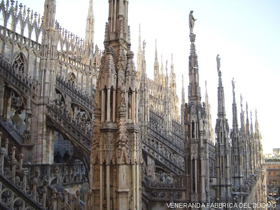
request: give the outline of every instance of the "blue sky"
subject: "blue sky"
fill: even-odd
[[[187,93],[188,81],[189,32],[188,21],[189,10],[193,10],[196,20],[194,31],[196,35],[196,46],[198,57],[200,77],[200,85],[204,102],[204,84],[206,79],[208,84],[208,91],[212,109],[213,126],[217,115],[217,93],[218,77],[216,67],[216,55],[219,54],[221,58],[221,69],[226,98],[227,115],[230,125],[232,121],[231,115],[232,109],[232,91],[231,80],[235,77],[236,85],[236,95],[238,106],[238,112],[240,112],[240,93],[244,97],[244,105],[248,101],[249,109],[253,111],[253,118],[256,109],[257,109],[264,150],[265,153],[272,152],[272,148],[280,148],[278,133],[280,116],[279,97],[277,92],[280,88],[280,0],[274,0],[198,0],[129,0],[129,23],[131,27],[132,43],[132,49],[137,55],[139,26],[140,23],[142,39],[146,41],[146,48],[147,70],[149,77],[153,78],[153,66],[155,39],[157,39],[158,47],[158,54],[163,56],[163,64],[168,59],[170,64],[171,53],[174,53],[174,62],[177,79],[178,94],[181,98],[182,74],[184,75],[186,93]],[[62,27],[83,38],[84,34],[88,7],[88,0],[62,0],[57,0],[57,14],[56,18]],[[105,25],[108,15],[108,1],[100,0],[94,0],[95,28],[95,41],[102,50]],[[44,0],[20,0],[24,4],[43,15]]]

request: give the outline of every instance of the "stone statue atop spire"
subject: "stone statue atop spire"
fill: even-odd
[[[232,88],[234,99],[235,102],[235,81],[233,77],[232,82]]]
[[[193,16],[193,11],[190,11],[189,18],[189,22],[190,34],[194,33],[193,32],[194,24],[196,20]]]
[[[219,57],[219,53],[216,57],[217,65],[217,69],[219,72],[221,64],[220,63],[221,58]]]

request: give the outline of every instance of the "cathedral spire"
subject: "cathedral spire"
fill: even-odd
[[[163,61],[163,57],[161,54],[161,63],[160,78],[160,83],[164,88],[165,84],[165,79],[164,66]]]
[[[207,81],[205,81],[205,107],[207,114],[208,129],[209,135],[208,134],[210,142],[214,144],[214,133],[212,125],[211,107],[211,106],[209,102],[209,99],[207,85]]]
[[[186,135],[185,148],[185,155],[186,159],[185,164],[187,170],[184,172],[191,178],[188,184],[187,195],[186,199],[192,202],[204,202],[208,201],[206,189],[207,187],[209,190],[209,185],[204,185],[209,178],[209,174],[205,166],[209,163],[206,157],[209,155],[208,151],[206,150],[207,144],[204,140],[204,135],[206,128],[205,124],[206,120],[206,112],[205,107],[201,103],[201,93],[199,83],[199,78],[198,63],[197,56],[195,48],[195,35],[193,32],[194,23],[195,19],[194,20],[191,10],[189,17],[190,35],[189,35],[191,44],[190,48],[189,63],[189,75],[188,98],[188,103],[184,105],[184,123],[183,127]],[[199,183],[203,183],[202,185]]]
[[[221,118],[225,118],[226,114],[225,109],[225,104],[224,93],[224,89],[222,83],[222,74],[220,68],[220,60],[221,60],[218,54],[216,58],[217,63],[217,67],[219,79],[218,94],[218,117]]]
[[[243,172],[244,168],[243,161],[244,157],[243,155],[244,145],[241,140],[240,137],[238,130],[237,107],[235,95],[235,82],[233,78],[232,81],[232,90],[233,94],[232,113],[233,121],[232,126],[233,128],[231,134],[230,133],[232,144],[232,150],[231,148],[232,156],[231,163],[233,167],[232,166],[231,172],[233,175],[233,179],[232,179],[234,187],[235,186],[240,186],[243,182]]]
[[[89,47],[92,51],[93,53],[94,39],[94,19],[93,4],[93,0],[89,0],[89,4],[87,20],[86,25],[86,32],[85,43],[86,47]]]
[[[184,77],[182,74],[182,105],[185,104],[185,94],[184,81]]]
[[[172,75],[174,73],[174,69],[173,56],[173,52],[171,55],[171,71]]]
[[[184,77],[182,74],[182,91],[181,95],[182,93],[181,108],[181,124],[183,130],[184,128],[184,118],[185,114],[184,116],[185,101],[185,94],[184,81]]]
[[[143,50],[142,54],[143,52],[142,59],[142,63],[143,61],[142,66],[142,74],[146,77],[147,77],[146,72],[146,61],[145,56],[146,52],[145,54],[146,50],[146,42],[144,39],[143,44]]]
[[[166,68],[165,79],[165,85],[167,89],[169,85],[168,69],[168,60],[166,60],[166,65],[165,70]]]
[[[258,113],[256,109],[255,112],[255,132],[258,137],[260,134],[259,128],[258,117]]]
[[[218,179],[217,181],[218,185],[217,190],[217,194],[220,198],[225,196],[225,201],[228,202],[230,198],[231,182],[231,176],[229,168],[230,168],[230,162],[229,162],[231,154],[230,153],[230,145],[228,135],[229,131],[229,127],[227,117],[226,119],[225,105],[224,90],[222,82],[222,74],[220,68],[220,58],[218,54],[216,58],[217,64],[217,69],[219,78],[218,87],[218,117],[216,121],[216,126],[215,130],[217,138],[217,141],[215,146],[217,155],[216,158],[217,169]]]
[[[137,76],[139,82],[141,80],[142,70],[142,62],[143,56],[142,51],[141,36],[141,26],[139,23],[139,34],[138,41],[139,39],[138,45],[137,60]],[[140,82],[139,85],[140,87]]]
[[[173,54],[171,54],[171,61],[170,70],[169,85],[172,96],[173,97],[174,97],[171,102],[175,106],[177,106],[177,104],[176,104],[178,99],[177,95],[176,91],[177,93],[176,77],[176,75],[174,69]]]
[[[93,4],[93,0],[89,0],[89,4],[88,13],[86,24],[86,28],[85,35],[86,33],[85,40],[85,61],[87,65],[91,65],[94,59],[93,55],[94,51],[94,21]]]
[[[233,99],[232,109],[233,115],[233,132],[237,133],[238,131],[238,127],[237,112],[237,108],[235,96],[235,83],[234,79],[232,79],[232,83]]]
[[[189,101],[195,102],[196,103],[200,103],[201,101],[201,95],[199,83],[199,72],[197,56],[196,51],[195,43],[195,39],[196,35],[193,32],[194,22],[195,20],[192,15],[193,12],[191,10],[190,15],[190,38],[191,44],[190,48],[189,65]]]
[[[154,79],[156,83],[159,83],[159,63],[158,59],[157,44],[157,40],[155,40],[155,53],[154,68]]]
[[[138,51],[141,51],[141,24],[139,24],[139,30],[138,43]]]
[[[250,126],[250,130],[252,137],[254,133],[253,128],[253,122],[252,111],[250,111],[250,123],[251,121]]]
[[[128,0],[110,0],[109,3],[108,27],[109,36],[107,41],[113,41],[121,39],[125,41],[128,45],[129,48],[130,46],[130,38],[128,22]]]
[[[91,174],[93,174],[91,181],[91,188],[94,188],[93,197],[93,209],[107,209],[141,209],[141,193],[140,189],[141,181],[140,177],[142,160],[141,139],[140,140],[138,121],[138,89],[137,78],[133,60],[134,55],[130,48],[130,44],[129,29],[127,24],[128,18],[128,0],[109,0],[109,13],[108,24],[106,24],[105,39],[104,41],[105,51],[101,59],[101,64],[97,82],[97,86],[95,96],[95,102],[94,106],[96,111],[95,115],[94,126],[100,135],[94,135],[92,140],[91,163]],[[143,45],[143,60],[145,60],[145,45]],[[143,73],[145,76],[145,65],[143,64]],[[96,112],[100,110],[100,115]]]
[[[157,40],[155,40],[155,60],[159,61],[158,60],[158,56],[157,47]]]
[[[248,107],[248,103],[246,101],[246,132],[248,136],[250,134],[250,130],[249,117]]]
[[[240,96],[240,101],[241,111],[240,115],[241,123],[241,130],[244,134],[245,130],[245,118],[243,108],[243,98],[241,94]]]
[[[56,7],[56,0],[45,0],[44,17],[43,16],[45,27],[46,29],[53,28],[55,27],[55,23]]]

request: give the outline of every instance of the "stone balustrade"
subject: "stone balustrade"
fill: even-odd
[[[184,199],[185,189],[181,188],[150,188],[150,187],[143,184],[144,185],[143,192],[143,196],[147,198],[149,198],[150,201],[159,201],[172,202],[170,201],[177,202],[184,202]]]
[[[12,85],[24,95],[29,96],[31,92],[33,94],[31,95],[37,94],[36,90],[37,84],[37,82],[32,79],[25,74],[18,72],[16,72],[8,62],[4,59],[3,59],[1,55],[0,60],[0,74],[6,81]]]
[[[88,94],[87,93],[80,90],[74,85],[71,83],[70,83],[67,81],[62,77],[57,76],[56,79],[56,87],[68,95],[74,100],[90,111],[93,112],[93,97]]]
[[[58,126],[63,130],[69,134],[77,144],[81,145],[85,152],[89,155],[90,153],[92,135],[92,131],[91,124],[87,122],[89,121],[84,121],[81,119],[74,119],[64,105],[51,104],[47,106],[47,110],[46,115]]]
[[[85,205],[80,199],[80,193],[77,189],[75,195],[65,189],[62,194],[55,189],[52,190],[52,193],[48,193],[49,188],[54,182],[64,184],[68,183],[87,182],[86,173],[85,168],[81,162],[75,163],[71,166],[66,164],[56,164],[48,165],[30,164],[23,165],[23,160],[24,156],[21,154],[16,158],[16,147],[8,148],[8,141],[5,141],[4,147],[0,147],[0,208],[2,205],[4,209],[46,209],[46,210],[67,208],[71,210],[82,209],[88,210],[90,205]],[[90,202],[92,193],[88,192],[85,197],[88,203]],[[0,146],[2,139],[2,134],[0,131]]]

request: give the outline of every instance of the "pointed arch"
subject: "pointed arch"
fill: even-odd
[[[77,79],[76,75],[72,72],[70,72],[67,77],[67,82],[72,85],[73,85],[73,86],[77,84]]]
[[[128,119],[132,119],[133,111],[132,102],[133,104],[132,99],[132,92],[131,88],[129,88],[128,93],[128,104],[127,113]]]
[[[27,61],[25,55],[21,52],[19,53],[15,56],[12,66],[12,68],[16,73],[24,75],[27,69]]]

